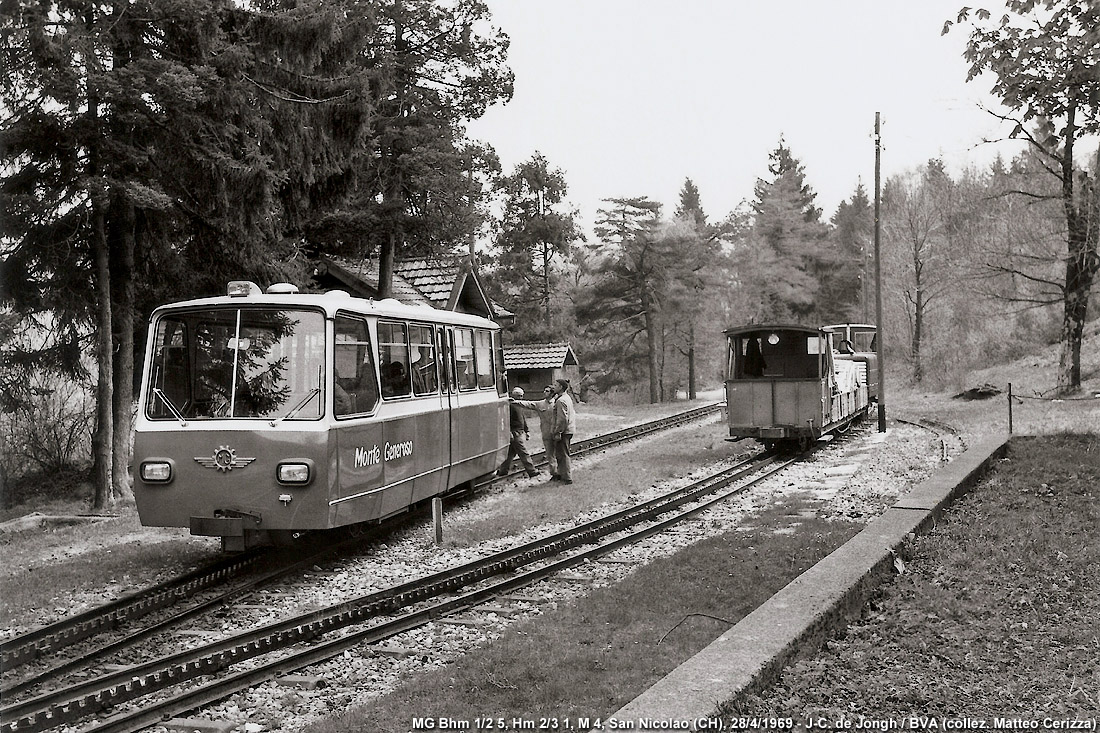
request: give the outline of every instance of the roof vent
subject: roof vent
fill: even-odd
[[[341,298],[351,298],[349,291],[342,290],[336,289],[338,290],[332,290],[326,291],[325,295],[326,297]]]
[[[279,295],[291,295],[299,293],[299,289],[296,285],[289,283],[276,283],[269,286],[266,291],[268,294]]]

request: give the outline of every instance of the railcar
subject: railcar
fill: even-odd
[[[233,282],[225,295],[157,307],[151,317],[135,431],[135,494],[140,520],[146,526],[188,527],[193,535],[220,537],[225,551],[239,551],[265,544],[281,544],[304,533],[378,521],[488,475],[504,460],[508,444],[507,388],[499,325],[477,316],[403,304],[391,299],[375,301],[353,297],[342,291],[302,295],[294,285],[276,284],[263,293],[253,282]]]
[[[836,332],[830,329],[791,324],[753,324],[725,330],[728,350],[725,386],[730,441],[753,437],[767,446],[807,448],[824,435],[844,430],[868,412],[869,400],[866,370],[853,360],[839,358],[833,343]]]

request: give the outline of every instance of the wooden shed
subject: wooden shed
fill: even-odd
[[[523,388],[529,399],[541,399],[543,388],[558,378],[569,379],[575,390],[579,387],[581,371],[579,362],[568,341],[563,343],[505,345],[504,350],[504,357],[509,386]]]

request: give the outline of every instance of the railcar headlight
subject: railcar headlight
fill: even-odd
[[[280,462],[277,467],[277,479],[281,484],[294,485],[307,485],[312,479],[312,461],[306,460],[295,460]]]
[[[167,460],[151,460],[140,463],[140,475],[142,480],[148,483],[167,483],[171,481],[173,477],[172,462]]]

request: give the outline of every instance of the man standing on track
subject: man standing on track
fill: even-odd
[[[516,400],[515,403],[521,407],[538,413],[545,454],[551,479],[559,478],[557,467],[557,458],[555,452],[555,442],[553,437],[554,405],[556,397],[555,389],[551,386],[546,386],[543,391],[544,398],[540,400]]]
[[[575,407],[569,392],[569,381],[565,379],[557,379],[554,386],[557,397],[554,407],[553,437],[558,466],[558,480],[566,484],[572,484],[571,471],[570,444],[576,428]],[[551,477],[551,481],[556,479]]]
[[[513,459],[518,455],[526,471],[528,477],[533,477],[538,475],[526,447],[526,440],[529,435],[526,421],[517,402],[525,394],[521,388],[517,387],[511,391],[509,406],[510,430],[510,442],[507,457],[496,473],[500,476],[505,476],[510,473]]]

